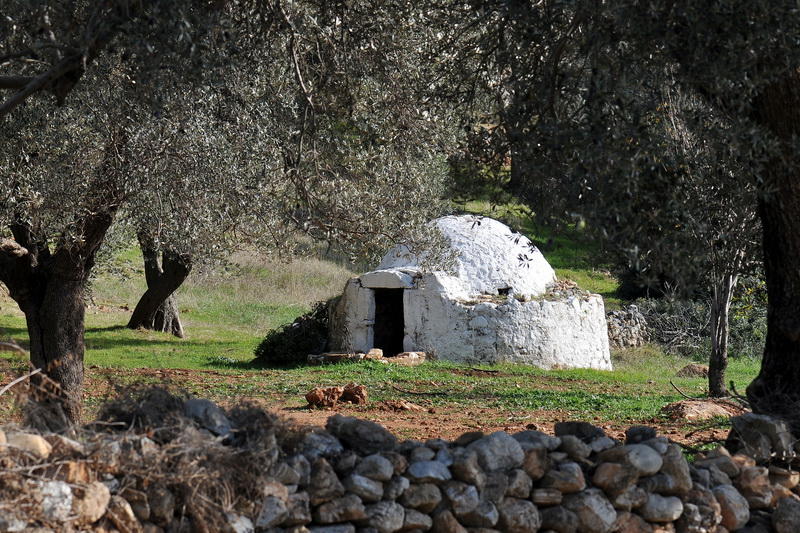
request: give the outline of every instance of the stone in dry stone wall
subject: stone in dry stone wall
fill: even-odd
[[[450,443],[439,439],[401,442],[375,423],[338,415],[331,418],[328,431],[317,431],[295,441],[294,447],[264,470],[258,501],[242,502],[224,514],[227,529],[234,532],[305,533],[386,533],[405,532],[486,533],[499,532],[526,533],[538,531],[606,533],[700,533],[800,531],[800,476],[783,436],[781,423],[760,417],[746,417],[738,422],[735,454],[722,447],[698,455],[690,465],[679,447],[644,426],[629,429],[625,444],[609,438],[601,429],[586,423],[557,423],[555,437],[531,430],[515,434],[471,432]],[[36,480],[30,482],[41,503],[36,517],[23,516],[17,508],[0,514],[0,529],[19,530],[41,526],[93,530],[101,521],[122,530],[149,532],[191,530],[191,522],[183,516],[185,504],[178,505],[176,488],[160,481],[143,486],[126,482],[125,460],[153,456],[160,445],[145,437],[128,436],[94,445],[64,443],[48,435],[46,442],[55,442],[45,458],[18,446],[0,445],[0,453],[5,461],[57,461],[64,464],[90,458],[86,481]],[[755,459],[745,453],[750,445],[741,435],[763,435],[754,438]],[[210,446],[228,446],[212,436],[194,435],[208,440]],[[16,439],[20,442],[41,442],[37,439]]]
[[[650,339],[646,320],[644,316],[635,305],[630,305],[620,310],[607,311],[606,315],[609,343],[611,347],[615,348],[636,347],[645,345]]]

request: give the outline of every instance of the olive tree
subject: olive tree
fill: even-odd
[[[182,260],[243,243],[285,243],[287,233],[302,232],[360,249],[399,238],[405,224],[415,225],[438,210],[445,136],[438,135],[430,108],[409,109],[414,91],[396,73],[417,53],[412,40],[402,40],[385,49],[375,46],[373,11],[365,3],[331,9],[326,3],[260,3],[128,2],[120,0],[106,3],[40,3],[25,11],[14,1],[1,3],[3,13],[19,13],[2,21],[0,87],[11,91],[0,107],[2,138],[0,186],[10,192],[0,204],[0,222],[9,229],[0,242],[0,279],[25,314],[31,339],[31,361],[62,386],[61,408],[69,420],[78,420],[83,372],[84,289],[108,229],[120,215],[136,227],[143,240]],[[155,280],[143,299],[147,314],[171,292]],[[43,97],[54,91],[59,107]],[[441,145],[425,145],[429,139],[441,139]]]
[[[537,194],[528,198],[536,210],[546,211],[549,205],[591,213],[610,201],[607,229],[611,235],[632,218],[609,193],[624,194],[641,217],[658,217],[670,208],[696,227],[679,235],[698,243],[684,248],[688,256],[710,255],[703,269],[712,270],[720,324],[741,257],[753,258],[748,238],[735,245],[737,231],[748,234],[757,226],[749,214],[758,212],[768,296],[768,332],[761,372],[747,390],[753,409],[790,418],[800,398],[795,385],[800,375],[800,330],[797,308],[800,303],[800,279],[794,264],[800,253],[797,226],[800,222],[797,135],[800,98],[799,52],[794,39],[800,29],[800,13],[793,2],[611,2],[491,2],[470,3],[469,13],[451,31],[452,49],[462,50],[495,79],[520,80],[523,91],[506,91],[507,121],[521,134],[510,137],[517,143],[512,164],[524,164],[522,174]],[[678,110],[683,122],[701,132],[689,143],[703,148],[694,154],[675,149],[676,136],[654,126],[654,119],[666,120],[664,85],[672,84],[694,102]],[[704,200],[718,216],[718,228],[707,232],[713,219],[702,216]],[[574,192],[548,197],[550,190],[559,191],[566,180]],[[695,186],[694,198],[674,190]],[[701,242],[713,244],[717,249],[703,255]],[[674,208],[656,205],[659,197],[675,203]],[[717,268],[715,254],[725,258],[726,268]],[[731,191],[742,203],[725,198]],[[671,226],[663,234],[677,235]]]

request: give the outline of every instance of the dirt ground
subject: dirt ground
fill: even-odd
[[[212,399],[224,407],[228,407],[243,400],[254,403],[302,426],[324,426],[327,418],[337,413],[369,419],[381,424],[401,438],[412,438],[422,440],[433,438],[453,439],[466,432],[479,430],[485,432],[501,430],[512,432],[534,429],[552,434],[554,423],[575,418],[562,410],[530,410],[521,412],[495,408],[467,406],[437,402],[423,396],[388,400],[371,400],[365,405],[340,404],[333,408],[325,409],[308,408],[302,394],[277,393],[264,387],[264,391],[234,398],[221,392],[252,381],[254,376],[249,373],[226,373],[210,370],[148,369],[102,369],[87,367],[86,372],[86,384],[84,398],[86,419],[91,419],[105,399],[113,397],[120,384],[143,380],[152,383],[167,383],[190,391],[194,394]],[[585,420],[602,428],[612,438],[623,439],[625,429],[634,424],[643,424],[655,427],[660,434],[691,449],[704,445],[725,440],[728,431],[717,423],[688,422],[684,420],[673,421],[665,418],[618,423],[593,417]],[[13,395],[8,394],[0,398],[0,419],[16,418],[13,411]],[[0,387],[20,372],[12,372],[7,366],[0,375]]]

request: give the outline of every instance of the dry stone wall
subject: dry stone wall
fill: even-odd
[[[650,336],[645,318],[636,305],[630,305],[618,310],[614,310],[606,312],[606,317],[609,343],[612,348],[622,348],[643,346],[650,340]]]
[[[780,421],[750,414],[737,417],[727,446],[699,454],[691,464],[680,447],[644,425],[628,429],[624,443],[612,440],[599,428],[583,422],[565,422],[555,425],[555,436],[531,430],[514,434],[469,432],[454,440],[402,441],[374,422],[334,414],[324,428],[309,432],[278,450],[259,482],[256,501],[241,501],[234,490],[225,501],[207,502],[185,487],[140,483],[119,467],[129,459],[144,465],[164,447],[144,435],[110,436],[84,443],[54,435],[43,436],[11,429],[1,434],[0,455],[6,476],[21,464],[31,476],[25,480],[28,498],[35,505],[0,506],[0,531],[98,531],[168,532],[189,531],[355,533],[433,532],[437,533],[548,532],[628,533],[637,532],[668,533],[800,531],[799,473],[794,470],[795,442]],[[229,446],[236,453],[235,427],[228,428],[222,411],[205,405],[212,418],[195,417],[193,446]],[[14,498],[8,483],[2,489],[5,498]]]

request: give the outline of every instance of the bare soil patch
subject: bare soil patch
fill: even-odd
[[[86,384],[84,394],[86,420],[93,418],[99,405],[114,396],[120,388],[135,381],[185,389],[200,397],[206,397],[226,407],[242,400],[250,401],[302,426],[324,426],[327,418],[337,413],[365,418],[382,424],[399,437],[419,439],[438,438],[453,439],[469,431],[491,432],[501,430],[512,432],[534,429],[551,433],[556,422],[575,419],[574,413],[557,409],[514,410],[492,406],[462,405],[445,397],[424,394],[400,398],[371,400],[365,406],[339,402],[335,407],[323,409],[308,408],[304,395],[311,387],[299,392],[276,392],[256,383],[252,372],[225,372],[213,370],[155,369],[107,369],[89,366],[86,370]],[[696,446],[726,439],[728,430],[720,424],[662,417],[645,420],[619,422],[589,416],[585,420],[603,428],[609,436],[622,440],[626,428],[635,424],[651,425],[661,434],[684,445]],[[0,367],[0,387],[10,381],[24,369],[24,363],[5,360]],[[443,384],[433,380],[403,384],[408,390],[435,391]],[[7,420],[13,417],[13,395],[0,396],[0,414]],[[250,386],[251,393],[235,396],[222,392]],[[542,389],[560,388],[547,379],[542,379]],[[259,377],[268,380],[271,372],[277,376],[280,371],[264,371]],[[611,383],[607,386],[609,393],[617,390],[619,385]],[[487,372],[487,377],[496,376]]]

